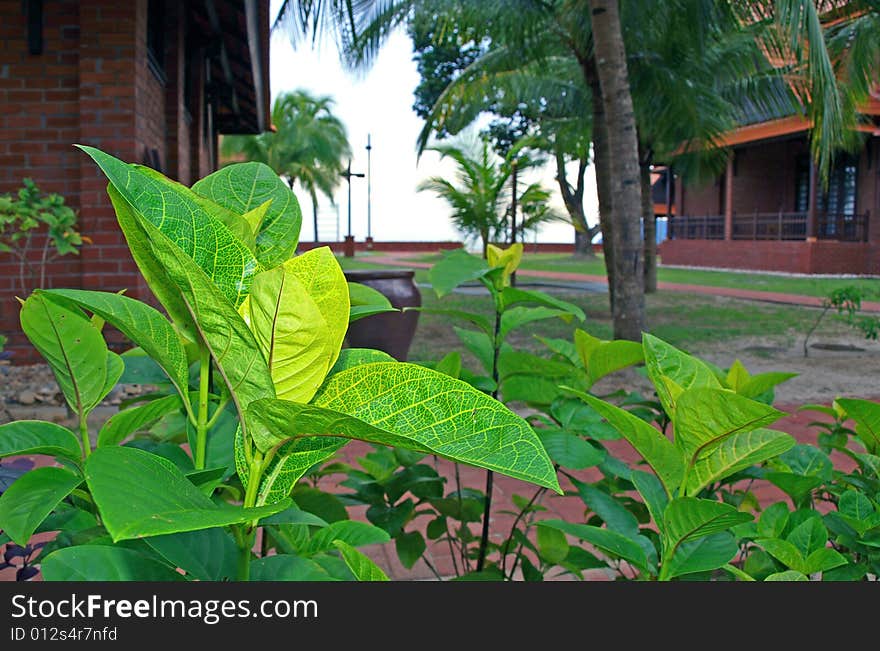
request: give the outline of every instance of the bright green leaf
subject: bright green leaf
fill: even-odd
[[[688,541],[720,532],[752,519],[751,515],[739,511],[731,505],[712,500],[682,497],[670,501],[664,513],[664,559],[668,560],[675,556],[679,547]],[[730,560],[729,556],[724,562]]]
[[[238,553],[238,547],[230,534],[219,528],[213,528],[144,538],[146,542],[174,567],[181,568],[194,579],[205,581],[231,581],[236,579]]]
[[[81,445],[78,438],[70,430],[55,423],[35,420],[19,420],[0,425],[0,458],[10,456],[40,454],[61,457],[77,462],[81,461],[82,453]]]
[[[551,564],[558,564],[566,558],[569,552],[570,546],[563,531],[547,526],[539,526],[537,529],[536,542],[541,559]]]
[[[197,489],[171,462],[150,453],[131,447],[103,447],[93,452],[87,460],[85,469],[86,479],[94,500],[99,509],[105,526],[115,542],[120,540],[203,529],[252,521],[282,511],[290,505],[289,499],[265,507],[245,508],[216,504]]]
[[[681,575],[718,569],[725,565],[736,555],[738,548],[734,536],[726,532],[715,533],[715,534],[688,541],[679,546],[673,556],[665,561],[666,576],[670,579]]]
[[[293,192],[268,165],[257,162],[247,162],[226,166],[197,182],[193,187],[193,191],[234,212],[244,215],[258,208],[265,210],[256,239],[258,259],[265,268],[270,269],[284,262],[293,256],[299,240],[302,218],[300,206]],[[263,208],[267,201],[272,201],[267,207]]]
[[[64,498],[83,481],[82,477],[62,468],[48,466],[34,469],[19,477],[0,497],[0,527],[16,544],[23,546],[27,544],[32,534],[43,521]]]
[[[250,581],[294,581],[298,582],[307,581],[332,581],[337,580],[330,576],[327,571],[313,560],[297,556],[282,554],[277,554],[253,560],[250,567]]]
[[[21,326],[27,337],[48,363],[69,406],[76,414],[87,415],[106,395],[105,387],[108,382],[107,365],[108,349],[101,333],[79,309],[67,305],[43,292],[36,291],[25,301],[20,313]]]
[[[572,390],[564,387],[566,391],[575,395],[588,404],[606,419],[628,441],[653,469],[665,487],[667,492],[671,496],[681,483],[684,471],[681,455],[675,447],[663,434],[646,422],[622,409],[585,393]]]
[[[154,400],[141,405],[118,412],[109,418],[104,424],[99,432],[97,443],[98,447],[110,445],[117,445],[130,435],[154,423],[164,416],[182,409],[183,405],[179,396],[175,394]]]
[[[683,352],[650,334],[643,333],[643,345],[646,368],[666,412],[672,417],[675,413],[675,398],[662,378],[666,377],[684,390],[691,388],[721,388],[721,384],[712,369],[702,361]]]
[[[380,567],[367,556],[350,545],[341,540],[336,540],[332,543],[339,551],[343,559],[358,581],[367,582],[389,581],[388,577]]]
[[[434,290],[438,297],[442,297],[449,293],[457,287],[465,282],[477,279],[484,275],[489,269],[487,262],[481,258],[472,255],[463,249],[456,249],[443,254],[443,258],[429,270],[429,279]]]
[[[385,362],[360,366],[337,374],[327,382],[313,400],[314,405],[348,414],[389,432],[408,437],[424,448],[446,457],[492,470],[559,491],[556,473],[542,445],[527,422],[490,397],[474,389],[466,383],[414,364]]]
[[[188,372],[187,357],[179,336],[167,319],[157,310],[144,303],[116,293],[69,289],[46,290],[47,294],[62,297],[97,315],[115,327],[138,346],[163,369],[182,397],[186,396],[188,388]]]
[[[588,542],[601,550],[628,561],[643,571],[654,573],[650,566],[644,550],[639,544],[627,537],[616,532],[594,526],[567,522],[563,520],[540,520],[534,524],[539,527],[551,527]]]
[[[131,549],[102,545],[81,545],[60,549],[47,555],[41,562],[41,568],[44,578],[48,581],[104,581],[137,581],[142,582],[165,581],[181,581],[185,578],[171,567],[158,562]]]

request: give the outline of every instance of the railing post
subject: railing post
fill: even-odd
[[[732,150],[727,160],[725,175],[725,193],[724,216],[724,240],[729,242],[732,238],[733,206],[733,167],[734,153]]]
[[[782,240],[782,227],[783,223],[782,216],[782,212],[781,209],[778,213],[778,224],[777,239]]]
[[[753,224],[752,241],[757,240],[757,210],[755,210],[753,217]]]
[[[868,230],[870,222],[870,210],[868,210],[863,214],[862,225],[862,241],[867,242],[868,240]]]
[[[817,236],[817,215],[816,211],[817,205],[817,168],[815,163],[811,158],[809,173],[809,191],[807,217],[806,232],[806,241],[815,241]]]

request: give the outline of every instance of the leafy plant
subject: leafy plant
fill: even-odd
[[[49,580],[382,579],[384,573],[354,548],[388,540],[386,531],[353,520],[297,489],[297,482],[314,466],[328,460],[351,439],[443,457],[499,472],[559,491],[555,470],[528,423],[492,398],[463,382],[423,366],[397,362],[374,350],[340,350],[352,314],[351,287],[326,246],[295,257],[301,217],[296,198],[272,170],[257,162],[228,166],[187,188],[146,167],[128,164],[94,148],[81,146],[109,179],[108,192],[135,261],[169,317],[146,304],[119,294],[70,289],[36,290],[22,303],[21,328],[51,367],[70,408],[78,416],[78,436],[57,423],[19,420],[0,426],[0,456],[39,454],[54,457],[61,465],[37,468],[19,477],[0,498],[0,526],[14,543],[24,545],[37,530],[60,532],[41,554],[43,575]],[[87,415],[125,374],[138,372],[162,377],[160,392],[110,418],[97,433],[90,431]],[[105,322],[121,331],[137,347],[121,356],[108,350],[100,330]],[[263,531],[259,552],[253,552],[259,529]]]
[[[18,275],[19,289],[23,294],[36,287],[46,287],[46,266],[61,256],[78,253],[83,242],[90,242],[89,238],[82,236],[76,229],[77,216],[75,211],[66,205],[63,196],[53,193],[44,195],[30,178],[24,178],[22,187],[15,196],[8,194],[0,195],[0,253],[11,253],[18,261]],[[45,235],[41,245],[36,235],[44,229]]]
[[[841,315],[845,314],[847,323],[852,327],[861,330],[865,338],[876,340],[880,334],[880,318],[867,316],[856,320],[856,315],[861,309],[861,304],[863,297],[863,291],[854,285],[833,290],[830,294],[822,299],[822,310],[816,320],[805,335],[803,346],[804,357],[808,357],[808,340],[829,310],[834,309]]]

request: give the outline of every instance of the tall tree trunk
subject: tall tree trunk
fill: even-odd
[[[586,75],[592,91],[593,137],[593,152],[599,214],[599,224],[601,229],[603,253],[608,283],[609,303],[612,314],[614,313],[614,275],[615,271],[613,243],[614,239],[614,219],[613,214],[611,178],[608,135],[601,89],[595,66],[595,61],[591,59],[590,68]]]
[[[556,178],[565,207],[575,231],[574,248],[574,257],[595,257],[591,242],[599,228],[592,229],[588,226],[583,206],[584,184],[584,179],[587,163],[586,157],[579,160],[578,177],[574,188],[569,184],[565,168],[565,160],[561,149],[557,147],[555,153],[557,171]]]
[[[318,218],[318,214],[317,201],[314,199],[312,203],[313,207],[313,217],[314,239],[315,243],[319,243]]]
[[[608,139],[614,221],[614,238],[612,244],[614,277],[609,279],[613,285],[613,329],[615,338],[640,341],[644,325],[644,271],[643,250],[640,224],[641,202],[638,144],[635,118],[627,71],[626,59],[617,0],[590,0],[592,29],[597,71],[602,92]]]
[[[650,166],[649,157],[641,157],[640,164],[640,172],[642,204],[642,214],[644,238],[644,290],[646,294],[657,292],[657,266],[656,221],[654,211],[650,173]]]

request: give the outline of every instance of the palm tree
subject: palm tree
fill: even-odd
[[[575,60],[591,97],[593,154],[615,338],[639,338],[644,325],[643,299],[640,164],[648,160],[644,147],[640,158],[636,116],[639,96],[629,78],[629,68],[643,52],[628,52],[624,42],[628,24],[663,25],[663,21],[655,21],[658,12],[674,14],[691,27],[688,33],[654,31],[664,39],[700,38],[732,24],[749,28],[763,50],[759,62],[771,59],[789,61],[784,71],[803,110],[812,123],[812,149],[820,170],[826,174],[836,149],[848,145],[855,121],[853,103],[838,83],[816,0],[757,0],[753,2],[694,0],[550,0],[392,0],[352,3],[346,0],[285,0],[276,23],[286,25],[294,36],[332,26],[336,31],[344,60],[352,67],[368,66],[393,28],[406,22],[415,6],[432,9],[440,21],[446,17],[457,27],[467,24],[491,25],[493,39],[505,44],[526,58],[544,58],[551,42],[551,52],[565,52]],[[851,48],[849,69],[857,74],[856,89],[868,87],[877,47],[868,37],[859,38],[860,48]],[[876,0],[855,0],[852,4],[861,8],[873,21],[876,16]],[[712,136],[691,138],[690,146],[712,145]],[[862,34],[876,34],[876,26],[862,25]]]
[[[319,192],[333,202],[333,194],[341,179],[341,175],[345,168],[343,161],[352,155],[344,124],[332,113],[333,100],[328,96],[315,97],[302,89],[278,95],[273,105],[272,120],[275,130],[257,135],[235,135],[223,137],[222,151],[225,156],[239,154],[248,160],[263,162],[287,180],[292,190],[296,181],[311,197],[313,209],[314,237],[318,241],[317,209]]]
[[[518,173],[537,166],[535,160],[522,153],[523,144],[513,148],[503,160],[495,155],[485,138],[478,142],[459,144],[441,144],[426,148],[456,162],[457,176],[455,182],[439,176],[430,177],[419,184],[418,191],[431,191],[448,202],[452,210],[451,221],[465,237],[480,241],[484,258],[490,242],[508,241],[508,237],[512,235],[510,210],[512,197],[509,185],[515,165]],[[538,183],[531,183],[517,193],[516,198],[524,217],[516,226],[517,234],[533,230],[543,223],[560,218],[548,205],[550,193]]]

